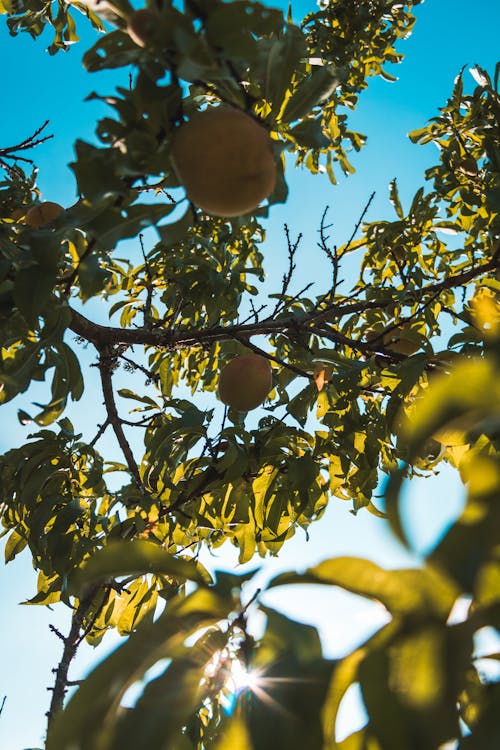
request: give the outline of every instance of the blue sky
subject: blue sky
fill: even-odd
[[[316,231],[325,204],[329,205],[335,240],[340,243],[348,237],[372,189],[378,192],[368,218],[374,219],[392,215],[387,193],[389,180],[397,176],[403,201],[408,201],[422,183],[423,172],[437,157],[434,147],[416,147],[406,137],[407,132],[424,124],[448,98],[459,69],[476,63],[492,71],[497,58],[500,8],[495,0],[428,0],[416,10],[418,20],[413,37],[399,46],[405,54],[404,62],[390,71],[400,79],[395,84],[372,80],[349,124],[368,135],[368,145],[352,159],[357,173],[333,188],[323,176],[312,177],[302,170],[288,174],[291,194],[286,205],[273,207],[264,251],[270,279],[278,283],[287,257],[282,224],[287,221],[293,234],[303,233],[304,239],[299,259],[297,284],[321,278],[322,266],[316,247]],[[0,146],[7,146],[24,139],[47,118],[55,137],[35,152],[43,198],[69,205],[75,200],[74,178],[67,165],[72,159],[75,138],[91,139],[101,105],[83,100],[92,90],[110,94],[118,80],[116,72],[88,75],[82,70],[81,57],[95,35],[87,28],[80,43],[66,53],[51,57],[43,51],[49,42],[46,36],[36,42],[25,36],[9,38],[4,19],[0,17],[0,63],[4,72],[2,83],[3,116],[0,121]],[[0,622],[0,640],[4,644],[0,696],[8,695],[0,723],[0,747],[4,750],[41,747],[49,696],[46,687],[52,683],[51,668],[58,664],[61,643],[48,631],[48,622],[67,629],[65,612],[17,605],[34,593],[36,579],[26,554],[0,570],[3,610]],[[405,501],[414,532],[417,555],[411,556],[394,541],[381,521],[363,512],[354,519],[347,504],[333,500],[324,518],[311,531],[311,542],[298,534],[278,558],[265,563],[265,575],[283,568],[309,565],[328,557],[345,554],[366,556],[385,566],[394,567],[417,563],[419,550],[425,549],[459,511],[463,492],[452,469],[443,468],[437,477],[409,484]],[[343,654],[384,621],[382,608],[338,591],[297,591],[295,596],[277,590],[266,597],[266,603],[284,609],[290,615],[319,626],[326,652],[333,657]],[[15,418],[18,402],[3,407],[1,446],[3,450],[25,439],[26,431]],[[70,674],[77,680],[103,652],[83,649]],[[315,7],[313,2],[292,3],[294,18]],[[225,551],[213,566],[234,565],[234,557]],[[92,430],[98,417],[88,412],[82,418],[87,429]],[[360,719],[355,710],[346,713],[345,726]],[[98,315],[98,305],[89,303],[85,311],[90,317]]]

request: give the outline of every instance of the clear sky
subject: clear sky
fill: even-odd
[[[291,194],[286,205],[273,207],[264,251],[270,279],[278,284],[287,255],[282,223],[288,222],[292,233],[304,233],[297,284],[321,278],[321,263],[316,246],[316,232],[325,204],[329,205],[336,241],[341,244],[349,235],[372,189],[378,192],[368,218],[373,219],[392,214],[387,195],[388,182],[397,175],[402,197],[407,202],[422,183],[423,172],[437,158],[432,146],[424,148],[411,145],[405,134],[425,123],[448,98],[459,69],[476,63],[492,71],[497,58],[500,8],[496,0],[428,0],[416,10],[418,20],[413,37],[400,45],[406,60],[390,71],[400,78],[395,84],[373,79],[349,125],[368,135],[368,144],[353,160],[357,173],[333,188],[323,176],[313,177],[303,171],[288,175]],[[0,121],[0,146],[11,145],[27,137],[47,118],[55,137],[35,152],[43,197],[69,206],[75,199],[75,182],[67,165],[72,159],[75,138],[92,139],[96,118],[103,112],[99,103],[83,101],[90,92],[111,93],[117,81],[117,72],[88,75],[82,70],[81,57],[95,35],[90,29],[82,34],[82,41],[67,53],[50,57],[44,50],[48,42],[47,35],[35,42],[26,36],[9,38],[4,18],[0,17],[0,64],[2,71],[2,117]],[[49,696],[46,688],[53,682],[50,670],[60,661],[61,644],[48,628],[48,622],[67,630],[65,611],[17,605],[34,593],[36,580],[27,553],[6,567],[0,566],[2,667],[0,697],[8,695],[0,721],[0,749],[7,750],[41,747]],[[263,563],[264,575],[289,567],[304,567],[325,558],[343,554],[365,556],[392,568],[417,563],[420,554],[460,510],[463,495],[455,473],[443,467],[438,477],[411,483],[405,496],[413,530],[416,553],[411,556],[392,539],[383,522],[364,512],[353,518],[346,503],[333,500],[324,518],[310,530],[310,542],[298,534],[276,559]],[[307,593],[298,589],[269,593],[264,601],[285,611],[293,617],[318,625],[327,655],[341,656],[385,621],[384,609],[342,592],[308,589]],[[21,402],[2,406],[1,450],[23,442],[28,431],[15,418]],[[78,679],[104,652],[84,649],[71,669],[70,679]],[[78,413],[90,438],[100,415],[88,411]],[[295,20],[314,7],[314,3],[304,0],[292,4]],[[214,567],[234,564],[234,559],[226,552],[212,563]],[[89,317],[98,317],[99,305],[91,302],[85,308]],[[345,727],[360,719],[353,710],[345,715]],[[107,638],[103,650],[110,649],[115,641]]]

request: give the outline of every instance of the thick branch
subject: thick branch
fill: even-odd
[[[54,686],[52,689],[52,696],[50,706],[47,713],[48,721],[48,733],[55,717],[62,708],[66,691],[69,684],[68,679],[68,675],[69,667],[76,654],[77,649],[81,641],[80,634],[88,608],[97,589],[93,589],[86,597],[81,600],[73,615],[70,631],[67,637],[63,638],[64,644],[63,653],[57,669],[55,670],[56,676]],[[59,633],[56,634],[61,637]]]
[[[215,341],[247,339],[252,336],[299,330],[305,333],[310,332],[309,325],[325,319],[331,324],[346,316],[368,309],[382,307],[380,302],[359,300],[352,302],[332,303],[322,309],[299,315],[292,314],[275,319],[272,316],[262,320],[249,323],[196,329],[161,329],[149,330],[145,328],[126,329],[118,327],[105,326],[92,322],[79,313],[73,310],[70,328],[74,333],[95,345],[99,350],[112,345],[147,345],[161,348],[174,349],[208,344]],[[414,299],[422,299],[429,295],[436,295],[445,290],[461,286],[478,277],[498,267],[498,259],[495,257],[487,263],[469,269],[459,274],[449,276],[442,281],[411,291]],[[348,340],[349,345],[356,348],[357,342]]]

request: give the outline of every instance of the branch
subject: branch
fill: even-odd
[[[324,232],[332,226],[332,224],[326,225],[325,222],[329,206],[326,206],[322,216],[319,230],[320,240],[317,244],[318,246],[326,256],[332,265],[332,283],[329,295],[334,296],[340,282],[338,280],[338,275],[340,264],[338,254],[337,246],[333,245],[333,251],[328,247],[327,243],[329,238]]]
[[[118,327],[105,326],[93,322],[71,308],[72,318],[69,327],[75,334],[92,343],[100,350],[106,347],[118,345],[139,345],[161,347],[171,350],[199,345],[206,345],[216,341],[247,339],[252,336],[265,335],[289,331],[308,334],[312,332],[310,325],[326,319],[330,324],[344,317],[369,309],[377,309],[384,306],[381,302],[357,300],[333,303],[320,310],[315,310],[307,314],[294,314],[278,319],[268,318],[262,321],[226,326],[213,326],[208,328],[162,329],[148,330],[144,328],[125,329]],[[488,262],[458,274],[452,275],[442,281],[412,291],[413,298],[422,299],[429,295],[435,295],[445,290],[460,286],[498,267],[498,260],[496,256]]]
[[[91,441],[89,444],[90,447],[94,447],[98,441],[102,436],[106,430],[109,425],[110,424],[109,419],[106,419],[104,423],[102,425],[98,426],[98,431],[95,436]]]
[[[287,224],[285,224],[284,229],[287,242],[288,256],[288,268],[282,279],[282,288],[280,294],[280,296],[270,317],[274,318],[282,307],[286,308],[287,304],[286,300],[284,299],[287,293],[296,267],[295,260],[295,255],[303,235],[299,234],[294,244],[292,244],[290,237],[289,229]]]
[[[50,122],[47,119],[33,134],[16,145],[0,149],[0,165],[6,169],[10,169],[10,167],[5,160],[22,161],[28,163],[33,164],[33,160],[17,155],[17,152],[31,149],[39,145],[52,138],[53,138],[53,135],[44,136],[40,138],[38,137]]]
[[[109,346],[100,347],[100,356],[98,366],[101,378],[101,382],[105,405],[108,417],[108,421],[112,427],[129,469],[137,485],[141,489],[143,487],[138,467],[129,444],[122,428],[122,422],[119,416],[116,405],[112,383],[112,369],[115,359]]]
[[[79,603],[78,607],[74,611],[70,631],[67,637],[62,637],[58,630],[56,633],[58,637],[63,639],[64,643],[63,653],[57,669],[54,670],[56,675],[54,687],[48,689],[52,691],[52,696],[50,706],[46,715],[48,719],[48,728],[47,732],[49,733],[53,720],[62,708],[66,691],[69,684],[68,679],[68,672],[70,664],[75,655],[80,642],[79,636],[85,617],[88,608],[97,590],[97,586],[89,592]]]

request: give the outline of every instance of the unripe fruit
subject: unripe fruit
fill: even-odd
[[[251,117],[239,110],[227,107],[218,107],[195,113],[188,122],[180,126],[174,138],[171,155],[174,169],[190,200],[205,212],[218,216],[232,217],[245,214],[253,210],[272,193],[276,182],[276,168],[272,148],[272,140],[266,130]]]
[[[128,19],[127,30],[132,40],[139,46],[144,47],[153,40],[158,30],[159,18],[155,12],[146,8],[133,11]]]
[[[43,202],[31,207],[27,212],[24,220],[26,224],[36,229],[42,228],[48,225],[56,219],[65,209],[60,204],[48,201],[47,202]]]
[[[245,412],[255,408],[262,404],[272,387],[272,369],[268,360],[264,357],[257,354],[246,354],[237,357],[224,366],[219,377],[219,396],[221,401],[235,410]]]

